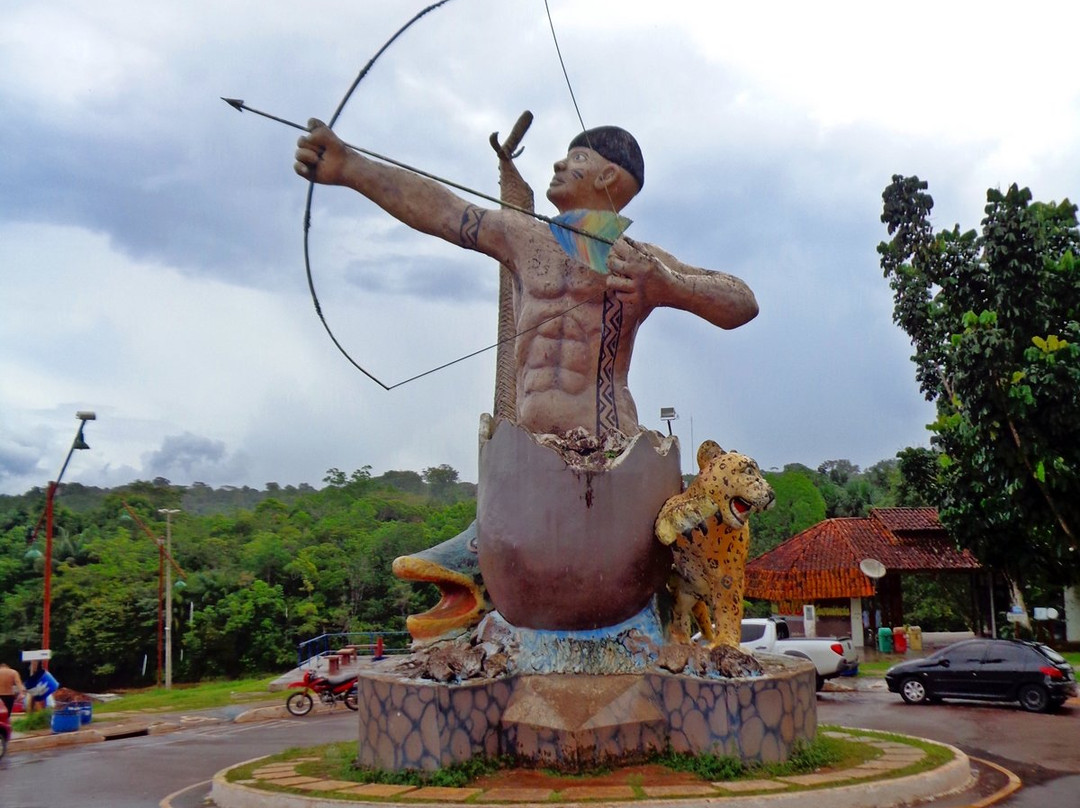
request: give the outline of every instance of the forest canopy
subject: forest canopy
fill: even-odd
[[[181,573],[174,570],[173,673],[177,682],[283,671],[296,664],[298,643],[326,633],[405,629],[405,616],[428,609],[438,600],[434,586],[399,581],[389,570],[393,559],[434,545],[458,534],[476,517],[476,485],[459,481],[457,472],[447,465],[422,471],[391,471],[374,478],[367,467],[349,473],[330,468],[321,487],[266,485],[265,489],[174,485],[162,477],[108,490],[66,483],[57,497],[52,565],[51,669],[65,685],[91,691],[124,686],[153,685],[156,677],[159,565],[157,538],[165,535],[164,509],[177,509],[169,521],[172,554]],[[796,463],[764,473],[778,495],[775,508],[752,517],[752,556],[756,556],[827,517],[866,515],[870,508],[921,504],[918,479],[904,480],[899,460],[881,461],[865,471],[846,460],[829,460],[814,469]],[[41,648],[44,557],[43,533],[29,541],[44,507],[45,490],[35,489],[21,496],[0,496],[0,659],[17,662],[20,650]]]

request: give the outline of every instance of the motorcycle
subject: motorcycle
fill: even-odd
[[[319,675],[311,671],[305,671],[302,680],[288,684],[288,688],[296,688],[299,692],[291,693],[286,700],[287,711],[295,716],[303,716],[309,713],[313,707],[315,698],[332,707],[341,700],[349,710],[356,711],[358,707],[358,688],[356,675],[347,675],[333,678]]]

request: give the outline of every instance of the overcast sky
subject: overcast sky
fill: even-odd
[[[379,0],[288,3],[271,0],[6,0],[0,41],[0,493],[20,493],[55,478],[77,430],[76,410],[97,411],[64,480],[106,487],[154,477],[213,485],[320,484],[328,467],[416,470],[447,463],[475,482],[478,417],[492,408],[494,351],[386,393],[350,366],[329,341],[311,303],[303,268],[301,224],[306,186],[291,170],[297,131],[224,105],[226,95],[290,120],[329,117],[362,64],[422,3]],[[636,221],[627,235],[662,246],[689,263],[737,274],[754,288],[762,313],[747,326],[725,333],[684,312],[656,311],[641,328],[630,380],[643,424],[665,431],[659,408],[675,407],[686,471],[698,443],[707,438],[756,457],[764,468],[845,458],[864,468],[908,446],[927,446],[932,409],[917,390],[907,337],[891,322],[892,295],[879,267],[881,193],[895,172],[929,180],[936,227],[978,228],[987,188],[1019,183],[1044,201],[1080,196],[1080,74],[1074,58],[1080,3],[730,3],[713,0],[549,0],[556,30],[585,125],[620,124],[638,135],[647,161],[645,190],[624,212]],[[455,0],[415,25],[378,62],[335,127],[345,139],[497,196],[490,132],[506,132],[525,108],[536,115],[518,166],[536,190],[541,213],[552,164],[579,129],[541,0]],[[314,278],[327,320],[356,360],[389,385],[494,342],[498,270],[491,260],[410,232],[351,191],[319,188],[311,232]]]

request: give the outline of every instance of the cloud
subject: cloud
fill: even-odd
[[[141,466],[148,474],[167,478],[176,477],[182,480],[202,481],[206,478],[216,479],[244,479],[247,471],[242,459],[229,456],[224,442],[188,433],[180,435],[167,436],[158,449],[143,455]]]
[[[224,105],[226,95],[294,121],[329,117],[360,67],[413,11],[392,0],[333,1],[303,12],[287,2],[85,2],[15,3],[0,30],[0,105],[15,113],[0,117],[0,187],[0,491],[21,492],[52,478],[70,445],[79,408],[99,412],[67,474],[90,485],[166,476],[177,484],[319,483],[327,468],[418,469],[448,463],[475,480],[477,422],[493,398],[493,351],[386,392],[341,357],[326,334],[309,297],[302,247],[305,184],[291,169],[297,131]],[[578,0],[550,3],[566,68],[585,126],[616,122],[636,132],[646,153],[648,184],[629,209],[633,237],[661,245],[689,263],[737,274],[754,288],[762,314],[744,328],[724,333],[683,312],[656,311],[640,329],[630,380],[644,424],[665,431],[658,408],[676,406],[685,465],[706,436],[755,455],[765,467],[846,458],[866,467],[908,445],[925,445],[931,409],[918,392],[906,336],[891,323],[892,298],[877,263],[881,193],[893,173],[916,174],[930,182],[937,226],[978,227],[987,188],[1028,184],[1038,200],[1076,197],[1080,176],[1080,79],[1071,62],[1080,6],[1037,1],[1025,10],[917,1],[898,9],[849,2],[831,5]],[[554,162],[580,127],[541,3],[457,0],[415,25],[378,60],[336,125],[345,139],[495,196],[499,189],[489,134],[507,131],[524,108],[536,114],[517,165],[536,190],[538,210],[552,212],[543,195]],[[313,279],[327,323],[356,362],[389,386],[495,342],[497,279],[495,262],[410,231],[349,190],[318,188],[309,229]]]

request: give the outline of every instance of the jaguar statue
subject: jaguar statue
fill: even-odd
[[[665,502],[655,522],[655,534],[659,541],[673,550],[673,561],[668,587],[673,599],[672,618],[668,628],[668,640],[677,643],[689,643],[694,621],[710,647],[725,646],[738,648],[743,610],[743,593],[750,538],[748,519],[751,513],[765,510],[773,505],[776,496],[754,460],[742,454],[725,451],[714,440],[701,443],[697,455],[700,472],[685,491],[672,497]]]

